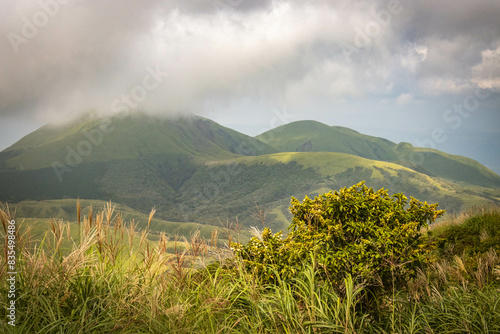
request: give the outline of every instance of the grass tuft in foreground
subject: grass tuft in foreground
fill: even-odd
[[[0,332],[7,333],[392,333],[492,333],[500,331],[500,259],[495,249],[476,255],[461,254],[451,258],[441,257],[431,265],[418,268],[417,276],[404,287],[379,298],[375,310],[366,313],[359,304],[365,288],[357,283],[356,277],[348,276],[342,281],[344,294],[340,297],[336,292],[338,288],[318,279],[314,259],[292,278],[284,279],[277,270],[275,284],[262,284],[233,257],[229,249],[217,247],[216,235],[208,242],[194,233],[190,239],[169,240],[163,235],[155,243],[147,238],[148,230],[135,230],[136,222],[125,223],[110,206],[82,218],[80,224],[53,220],[51,229],[39,241],[31,238],[28,227],[19,226],[16,238],[16,327],[11,327],[6,320],[6,297],[0,301]],[[0,289],[2,296],[8,295],[6,255],[2,250],[0,273]],[[6,206],[1,208],[0,217],[3,224],[2,240],[7,240],[6,224],[15,217]],[[2,249],[8,250],[5,241]]]

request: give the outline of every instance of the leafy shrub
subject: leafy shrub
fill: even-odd
[[[302,203],[292,197],[290,209],[293,217],[288,236],[283,240],[280,232],[274,235],[269,229],[265,229],[260,238],[253,237],[247,245],[233,244],[236,256],[242,260],[246,267],[262,281],[268,283],[275,282],[278,276],[282,279],[288,279],[294,277],[304,265],[314,263],[320,277],[334,284],[340,284],[349,275],[356,277],[368,285],[394,286],[415,274],[416,265],[429,260],[430,248],[419,230],[443,214],[445,210],[437,210],[438,204],[423,203],[413,198],[408,199],[401,193],[390,196],[387,190],[382,189],[375,191],[362,182],[349,188],[344,188],[334,192],[329,192],[311,199],[306,197]]]

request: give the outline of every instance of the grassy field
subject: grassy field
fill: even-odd
[[[480,233],[480,243],[498,237],[487,229],[500,225],[500,208],[481,208],[453,217],[430,228],[429,242],[447,239],[443,249],[436,249],[436,261],[420,269],[416,277],[403,288],[377,297],[376,306],[369,309],[363,306],[362,299],[365,289],[355,277],[344,280],[344,293],[340,295],[326,282],[317,281],[313,266],[304,267],[301,273],[290,281],[278,280],[276,284],[262,285],[233,258],[229,249],[220,246],[217,231],[208,240],[195,233],[190,238],[172,239],[163,234],[153,240],[148,237],[147,224],[151,225],[153,211],[145,222],[146,229],[136,230],[132,224],[123,222],[110,205],[90,215],[80,213],[80,223],[68,223],[56,219],[39,221],[39,226],[26,219],[24,224],[33,228],[20,228],[16,236],[16,270],[15,299],[2,298],[0,309],[0,331],[6,333],[498,333],[500,329],[500,254],[493,248],[483,252],[465,251],[457,254],[455,246],[464,241],[451,229],[461,226]],[[0,269],[0,289],[4,297],[8,295],[6,256],[8,246],[4,241]],[[14,214],[4,207],[0,214],[3,225],[2,240],[7,240],[9,222]],[[7,310],[9,300],[15,300],[15,327],[8,325]]]
[[[177,236],[184,237],[188,237],[196,231],[199,231],[201,238],[210,239],[211,234],[214,229],[219,230],[219,242],[225,242],[229,241],[224,236],[226,226],[221,224],[217,225],[213,225],[185,222],[174,222],[153,217],[148,225],[149,216],[143,213],[126,206],[100,200],[60,199],[62,200],[27,201],[23,201],[10,205],[10,209],[16,213],[16,217],[20,217],[25,227],[29,227],[34,235],[38,237],[42,236],[44,232],[49,230],[50,222],[55,218],[66,222],[73,226],[77,225],[77,203],[79,200],[81,209],[80,213],[82,221],[89,214],[89,210],[100,211],[105,210],[110,205],[114,208],[113,215],[119,214],[122,221],[132,222],[136,225],[136,229],[142,230],[148,227],[148,238],[157,241],[160,231],[171,237]],[[250,236],[248,232],[241,235],[243,240],[247,240]]]

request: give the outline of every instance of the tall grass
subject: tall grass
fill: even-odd
[[[496,252],[492,251],[476,259],[472,265],[466,256],[436,262],[428,268],[422,268],[416,278],[408,283],[408,287],[389,296],[381,296],[376,309],[368,311],[360,305],[365,289],[349,276],[344,282],[344,293],[340,297],[332,285],[318,280],[314,263],[306,267],[291,281],[282,280],[276,271],[277,284],[262,285],[232,256],[229,249],[217,246],[217,231],[206,241],[196,232],[189,238],[177,238],[170,240],[163,234],[154,242],[148,239],[148,230],[136,230],[137,222],[124,222],[110,204],[99,211],[92,210],[77,223],[68,223],[53,218],[50,230],[38,241],[30,236],[29,227],[19,228],[17,240],[16,328],[6,324],[6,298],[0,300],[0,332],[9,333],[389,333],[472,333],[500,331],[500,261]],[[0,289],[3,296],[7,293],[5,255],[2,251],[0,274]],[[15,215],[3,206],[0,211],[1,222],[13,219]],[[149,216],[150,222],[154,214],[154,209]]]

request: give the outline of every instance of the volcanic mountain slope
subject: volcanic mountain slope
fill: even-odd
[[[365,135],[344,127],[330,126],[314,121],[297,121],[270,130],[256,137],[282,152],[333,152],[346,153],[370,159],[392,162],[405,166],[430,176],[435,176],[454,181],[459,181],[475,185],[489,187],[500,187],[500,177],[496,174],[476,161],[462,156],[448,154],[434,149],[414,147],[408,143],[402,143],[398,144],[382,138]]]
[[[221,126],[209,120],[196,116],[188,116],[166,119],[138,113],[129,115],[118,115],[108,118],[103,118],[93,115],[88,115],[73,122],[62,126],[47,125],[28,135],[12,146],[0,153],[0,182],[2,190],[2,200],[18,201],[25,199],[41,200],[46,199],[71,198],[121,199],[134,204],[134,207],[151,207],[162,201],[169,201],[181,185],[192,176],[203,161],[217,159],[225,159],[242,155],[252,155],[276,152],[272,148],[258,140]]]
[[[500,188],[489,188],[460,184],[439,178],[434,178],[394,163],[373,160],[343,153],[327,152],[286,152],[276,154],[236,158],[213,162],[201,168],[183,185],[176,200],[178,205],[169,211],[169,216],[188,221],[203,219],[207,222],[214,224],[219,220],[225,220],[238,216],[244,224],[258,224],[252,212],[256,204],[267,209],[269,213],[267,223],[275,229],[284,227],[291,218],[288,211],[291,195],[302,200],[306,195],[310,197],[332,190],[350,186],[364,180],[367,185],[376,189],[383,188],[389,189],[392,193],[399,192],[430,202],[440,202],[440,207],[456,213],[464,207],[500,201]]]
[[[51,200],[52,208],[59,201],[78,198],[111,201],[145,213],[156,207],[158,217],[168,221],[187,222],[217,225],[238,219],[240,224],[248,226],[258,224],[253,214],[256,204],[267,211],[265,224],[274,228],[285,227],[290,218],[288,208],[290,197],[302,198],[357,183],[365,179],[367,185],[378,189],[382,187],[427,201],[440,203],[442,208],[455,212],[465,206],[489,202],[498,202],[500,198],[500,177],[471,159],[448,155],[439,151],[415,148],[407,144],[396,144],[384,139],[366,136],[345,128],[332,127],[316,122],[296,122],[253,138],[224,127],[210,120],[196,116],[163,118],[140,113],[127,115],[121,114],[106,118],[89,115],[62,126],[44,126],[0,153],[0,201],[16,202],[29,200],[40,201]],[[420,150],[425,153],[425,164],[412,168],[405,156]],[[445,168],[455,168],[454,172],[444,173]]]
[[[53,166],[54,162],[67,163],[81,162],[86,163],[130,159],[134,160],[146,156],[162,154],[184,154],[199,160],[230,157],[237,155],[252,155],[273,153],[277,150],[256,139],[222,126],[210,120],[194,115],[181,117],[163,118],[140,113],[128,114],[119,114],[112,117],[100,117],[90,112],[83,117],[62,126],[46,125],[30,134],[0,153],[0,170],[38,169]],[[81,159],[75,158],[77,152]]]

